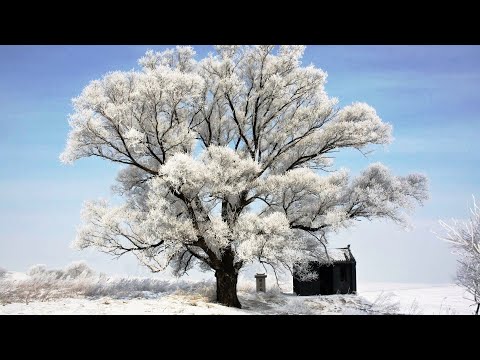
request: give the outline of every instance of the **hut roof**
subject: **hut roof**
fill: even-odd
[[[337,262],[355,262],[355,258],[350,250],[350,246],[349,246],[345,248],[335,248],[327,249],[327,252],[328,256],[325,256],[322,262],[322,263]]]

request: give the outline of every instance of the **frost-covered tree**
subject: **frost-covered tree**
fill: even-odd
[[[115,256],[131,253],[155,273],[171,266],[175,275],[182,275],[196,264],[216,272],[217,300],[224,305],[241,307],[236,292],[238,272],[248,263],[259,262],[276,270],[302,268],[304,277],[312,276],[304,266],[309,260],[325,256],[323,245],[331,231],[352,225],[358,219],[388,218],[400,223],[405,221],[403,210],[427,199],[427,179],[422,175],[393,176],[384,165],[373,164],[352,180],[344,169],[334,171],[332,154],[343,148],[353,148],[363,152],[370,144],[388,144],[391,140],[391,126],[381,120],[374,109],[365,103],[354,103],[343,108],[337,107],[337,99],[328,97],[324,88],[328,74],[312,65],[301,66],[304,46],[216,46],[216,52],[196,62],[193,47],[180,47],[162,52],[149,51],[139,61],[142,70],[112,72],[86,86],[80,96],[73,100],[74,111],[70,119],[71,132],[61,161],[70,163],[80,158],[93,156],[122,164],[114,190],[126,198],[122,206],[111,206],[105,201],[86,202],[82,214],[84,221],[75,241],[79,248],[93,247]]]
[[[441,239],[451,243],[455,254],[459,257],[457,271],[457,283],[464,288],[471,294],[476,305],[476,309],[475,314],[478,315],[480,308],[480,209],[477,205],[474,198],[473,206],[470,210],[471,215],[468,221],[452,220],[451,225],[441,220],[440,225],[445,229],[445,235],[439,236]]]

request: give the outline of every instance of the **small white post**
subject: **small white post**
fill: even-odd
[[[266,279],[267,275],[265,274],[257,274],[255,275],[256,281],[256,291],[259,292],[266,292]]]

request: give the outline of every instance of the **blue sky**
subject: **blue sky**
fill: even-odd
[[[350,243],[357,258],[359,281],[450,282],[455,274],[455,261],[446,244],[436,239],[430,230],[438,230],[436,223],[439,218],[466,217],[472,194],[480,198],[480,146],[477,139],[480,132],[480,46],[307,46],[303,63],[312,63],[328,72],[327,90],[330,95],[338,97],[342,106],[360,100],[371,104],[383,119],[393,125],[395,141],[386,148],[379,147],[367,159],[357,152],[349,151],[339,154],[337,166],[349,167],[354,175],[371,162],[382,161],[396,173],[423,172],[430,178],[431,199],[412,216],[413,229],[407,232],[393,224],[382,222],[363,222],[356,227],[340,233],[332,240],[332,246]],[[99,270],[111,273],[147,274],[132,258],[112,260],[106,255],[89,251],[79,252],[69,248],[80,220],[79,211],[84,200],[109,196],[118,166],[96,159],[83,159],[71,166],[62,165],[58,159],[68,135],[68,115],[72,110],[71,101],[89,81],[100,77],[108,71],[137,69],[137,60],[149,48],[161,50],[166,46],[0,46],[0,266],[22,272],[33,264],[42,263],[52,267],[61,267],[73,260],[85,259]],[[212,50],[210,46],[195,46],[199,58]]]

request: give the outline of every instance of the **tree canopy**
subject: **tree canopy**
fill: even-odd
[[[71,132],[61,160],[67,164],[84,157],[98,157],[124,165],[119,170],[115,191],[126,198],[124,205],[112,206],[106,201],[87,201],[82,213],[84,222],[77,235],[76,244],[79,248],[93,247],[116,256],[131,253],[153,271],[160,271],[171,265],[176,276],[183,274],[196,264],[216,272],[218,300],[228,305],[239,306],[238,299],[222,298],[222,293],[230,292],[233,285],[224,287],[225,282],[236,283],[238,272],[246,263],[259,262],[277,270],[299,268],[309,260],[325,256],[324,245],[329,232],[352,225],[358,219],[387,218],[399,223],[405,222],[404,211],[427,199],[427,178],[419,173],[395,177],[383,164],[374,163],[355,178],[351,178],[345,169],[334,169],[333,155],[340,149],[353,148],[363,152],[371,145],[390,143],[392,126],[382,121],[373,108],[365,103],[356,103],[340,108],[337,99],[329,97],[325,91],[326,73],[313,65],[303,66],[301,62],[305,46],[263,46],[216,46],[216,52],[198,61],[192,47],[178,47],[161,52],[148,51],[139,61],[140,70],[111,72],[87,85],[79,96],[73,100],[74,111],[70,119]],[[305,266],[304,277],[312,276]]]

